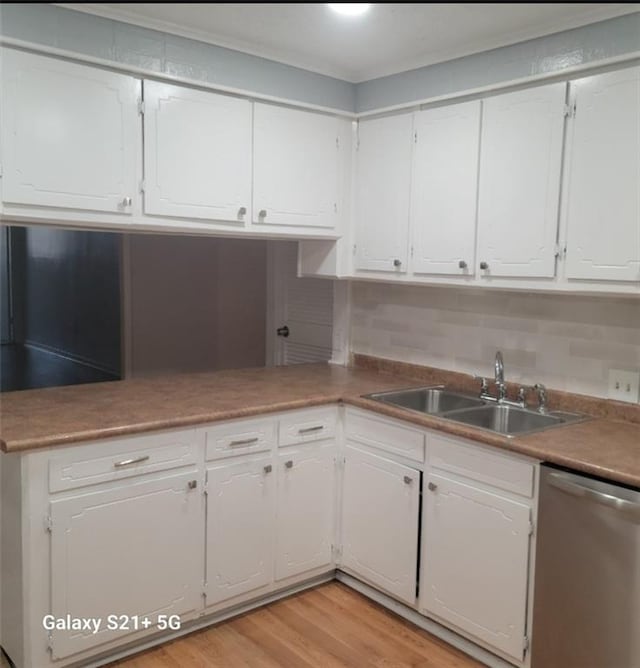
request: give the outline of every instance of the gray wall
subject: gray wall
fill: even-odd
[[[5,3],[0,6],[0,34],[10,37],[168,74],[348,111],[366,111],[547,72],[560,72],[568,67],[590,63],[640,50],[640,12],[543,37],[394,75],[354,84],[233,50],[47,4]]]
[[[353,85],[344,81],[233,50],[68,9],[47,4],[17,3],[2,3],[0,7],[0,35],[67,50],[175,76],[198,80],[212,84],[222,85],[347,111],[354,111],[355,90]]]
[[[131,375],[135,377],[171,372],[191,372],[265,365],[266,271],[266,241],[151,235],[131,235],[129,243],[129,270],[130,315],[129,331]]]
[[[569,67],[590,63],[640,50],[640,12],[605,21],[461,58],[361,83],[356,86],[356,110],[360,112],[447,94],[524,77],[551,72],[560,72]]]
[[[16,295],[15,307],[21,309],[24,330],[21,338],[25,342],[45,347],[77,360],[83,361],[116,375],[120,375],[120,235],[111,233],[72,231],[42,227],[31,227],[24,230],[23,257],[13,257],[14,264],[22,264],[24,277],[23,294]]]

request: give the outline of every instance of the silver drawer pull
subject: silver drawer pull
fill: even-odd
[[[253,437],[253,438],[231,441],[228,446],[234,446],[249,445],[253,443],[255,443],[259,441],[259,437]]]
[[[298,432],[300,434],[304,434],[321,431],[324,429],[324,425],[319,425],[313,427],[303,428],[299,429]]]
[[[147,455],[139,457],[120,461],[121,462],[115,462],[114,465],[115,468],[119,468],[143,462],[149,460],[150,456]]]
[[[293,467],[293,460],[288,460],[285,462],[285,466],[288,470],[289,469]]]

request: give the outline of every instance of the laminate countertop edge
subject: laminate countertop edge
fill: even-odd
[[[512,438],[470,426],[380,403],[362,396],[370,393],[420,385],[415,378],[376,371],[317,364],[283,367],[180,375],[140,381],[124,381],[4,394],[0,414],[10,433],[9,439],[0,428],[0,449],[6,453],[28,453],[38,449],[68,446],[112,438],[202,425],[274,413],[340,403],[371,411],[415,425],[632,486],[640,487],[640,423],[597,417],[585,421]],[[215,398],[200,395],[214,390]],[[176,409],[172,412],[170,404],[175,397]]]

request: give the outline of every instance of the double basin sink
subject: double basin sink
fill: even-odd
[[[366,395],[367,398],[419,413],[435,416],[487,430],[510,437],[531,433],[589,419],[586,415],[556,411],[547,411],[543,413],[523,407],[512,405],[488,402],[484,399],[450,391],[443,387],[424,387],[394,391],[383,392]]]

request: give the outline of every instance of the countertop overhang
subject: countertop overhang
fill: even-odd
[[[428,384],[410,376],[328,364],[308,364],[285,367],[257,368],[189,374],[12,392],[0,395],[0,448],[7,453],[24,453],[40,448],[68,445],[165,429],[178,428],[340,402],[389,416],[418,426],[443,432],[633,486],[640,486],[640,423],[600,418],[518,437],[510,438],[465,425],[380,403],[362,396],[369,393]]]

